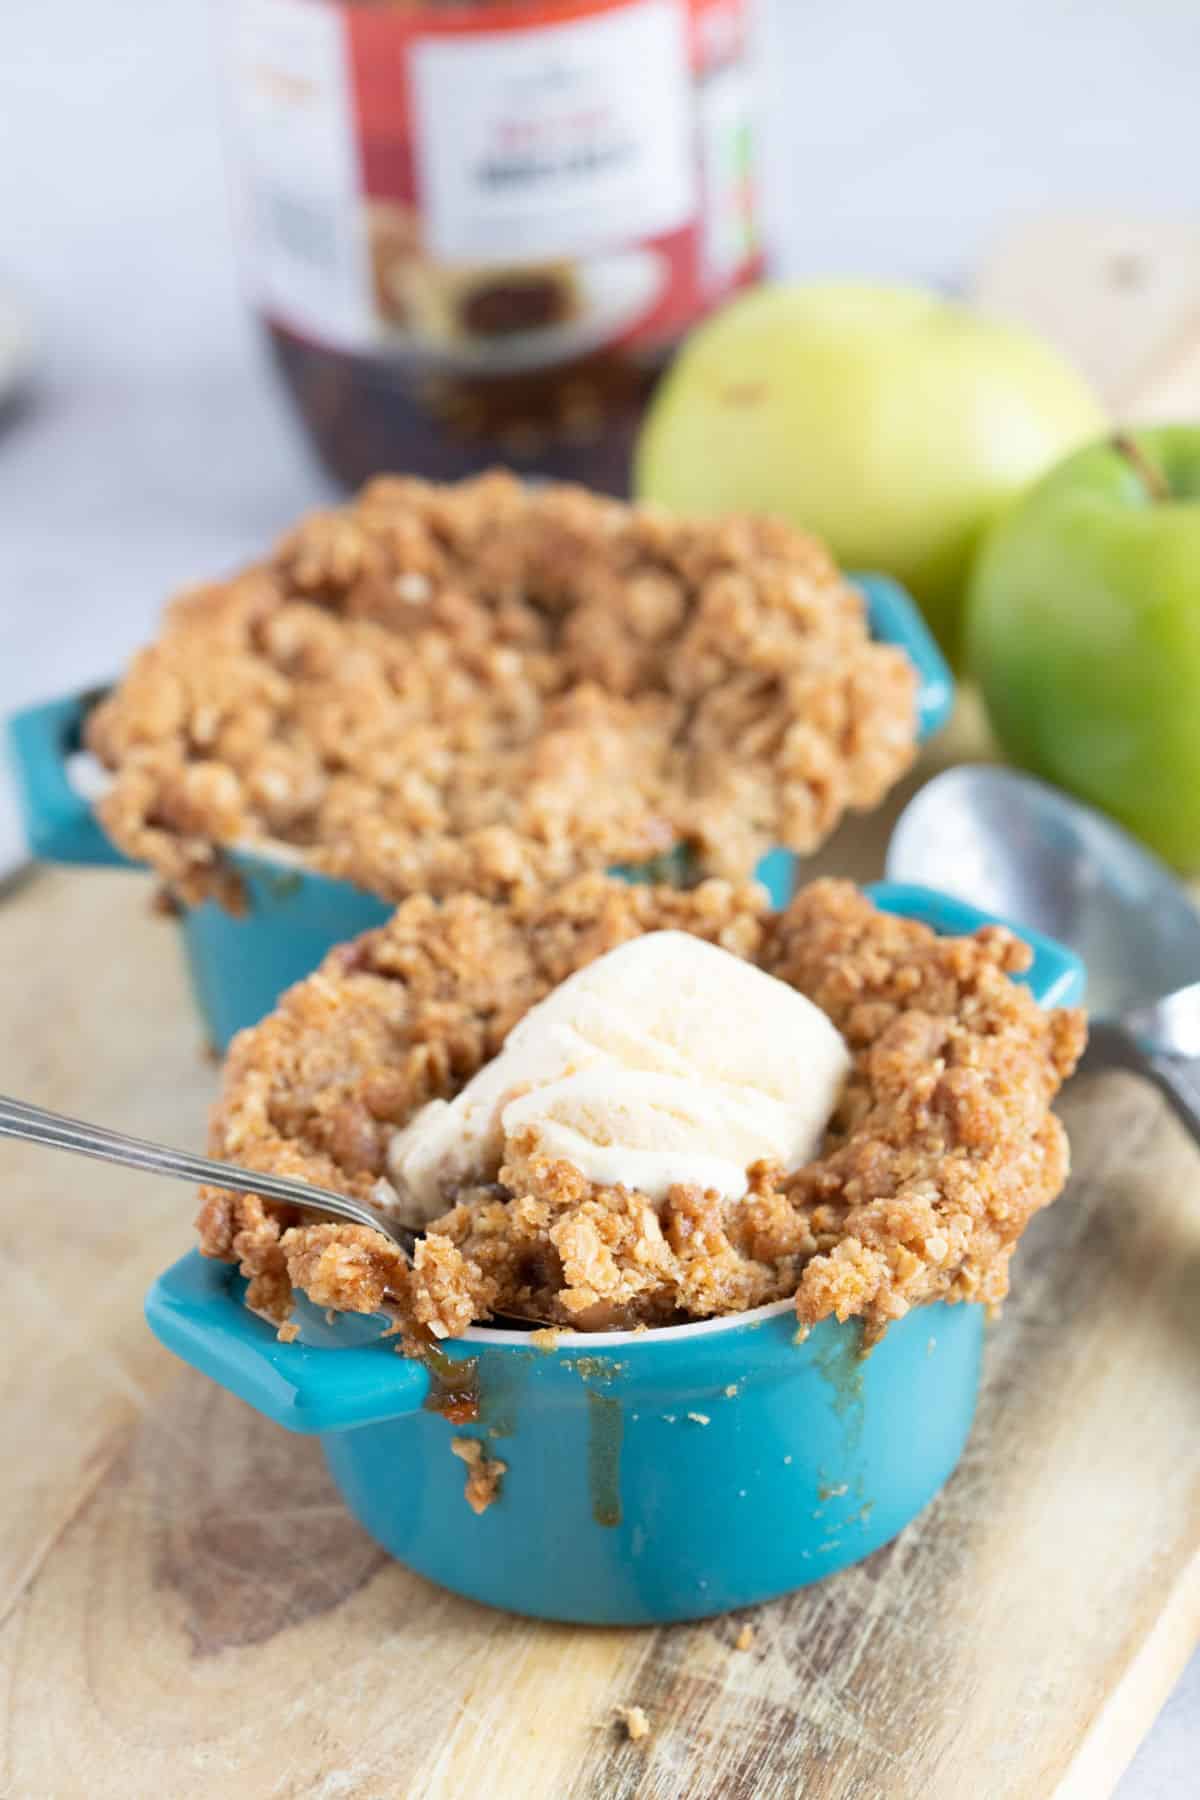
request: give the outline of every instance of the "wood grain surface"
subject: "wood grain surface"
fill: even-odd
[[[0,1396],[7,1446],[0,1483],[0,1792],[26,1800],[112,1796],[510,1796],[615,1800],[801,1795],[817,1800],[1103,1795],[1114,1783],[1200,1630],[1200,1164],[1153,1091],[1123,1074],[1072,1083],[1064,1107],[1077,1161],[1070,1193],[1031,1230],[1018,1261],[1015,1297],[989,1338],[985,1395],[965,1463],[923,1519],[864,1565],[754,1614],[655,1632],[556,1628],[495,1614],[441,1592],[387,1559],[341,1509],[316,1445],[275,1428],[159,1350],[139,1318],[143,1288],[190,1240],[187,1188],[0,1144],[0,1291],[7,1327]],[[148,915],[148,884],[136,874],[41,872],[0,906],[0,969],[7,1006],[0,1087],[147,1133],[198,1145],[215,1076],[188,1008],[171,925]],[[883,838],[878,820],[821,859],[869,876]],[[614,1707],[644,1706],[652,1735],[633,1745],[613,1722]],[[755,1629],[750,1649],[734,1648],[747,1617]]]

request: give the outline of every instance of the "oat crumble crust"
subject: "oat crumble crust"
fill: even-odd
[[[557,883],[583,870],[651,859],[686,843],[703,871],[741,880],[773,843],[811,851],[849,809],[872,809],[914,759],[916,676],[904,653],[869,640],[862,601],[817,542],[774,520],[685,521],[560,485],[532,490],[497,472],[453,487],[396,477],[376,478],[347,506],[306,516],[264,563],[175,600],[159,636],[88,719],[87,744],[115,776],[97,811],[112,840],[189,902],[215,895],[236,905],[237,883],[220,847],[256,845],[396,900],[417,892],[506,895],[521,883]]]
[[[295,1288],[321,1307],[394,1314],[408,1354],[502,1309],[582,1329],[659,1325],[738,1311],[793,1295],[802,1332],[827,1316],[863,1318],[868,1344],[912,1306],[942,1299],[998,1303],[1007,1291],[1009,1258],[1029,1218],[1058,1194],[1068,1174],[1067,1140],[1049,1104],[1083,1050],[1083,1014],[1044,1010],[1010,976],[1029,965],[1028,947],[1000,927],[953,939],[880,911],[850,882],[818,881],[773,915],[760,888],[710,881],[688,892],[584,875],[554,893],[410,899],[384,927],[332,952],[318,972],[289,991],[274,1014],[234,1040],[211,1130],[213,1154],[262,1170],[293,1174],[376,1203],[390,1197],[383,1174],[389,1136],[432,1096],[452,1096],[500,1047],[510,1027],[564,977],[635,935],[657,929],[686,929],[758,964],[820,1004],[846,1038],[854,1064],[818,1159],[790,1176],[759,1163],[740,1202],[676,1185],[660,1211],[640,1193],[589,1185],[570,1164],[539,1154],[535,1140],[512,1142],[497,1184],[465,1189],[420,1242],[412,1270],[392,1242],[360,1225],[303,1222],[297,1211],[244,1194],[205,1189],[198,1224],[204,1253],[238,1263],[250,1282],[247,1303],[279,1323],[288,1319]]]

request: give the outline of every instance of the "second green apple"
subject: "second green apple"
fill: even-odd
[[[967,615],[968,654],[998,739],[1012,759],[1109,812],[1165,858],[1187,871],[1200,870],[1200,428],[1186,423],[1118,434],[1082,450],[1041,480],[994,528],[975,566]]]
[[[1042,341],[920,290],[841,282],[764,286],[737,301],[694,335],[656,396],[641,439],[635,473],[638,495],[685,513],[749,511],[779,515],[825,539],[843,566],[891,573],[915,594],[948,654],[958,658],[962,599],[971,559],[981,533],[1010,500],[1062,456],[1104,429],[1103,411],[1084,380]]]

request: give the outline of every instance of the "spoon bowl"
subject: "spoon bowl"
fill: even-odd
[[[888,879],[930,883],[1025,928],[1037,928],[1078,952],[1088,969],[1092,1019],[1087,1062],[1131,1069],[1153,1080],[1186,1128],[1200,1144],[1200,914],[1171,870],[1106,818],[1035,779],[995,766],[962,766],[939,775],[910,802],[895,828],[887,859]]]
[[[1099,1017],[1114,1018],[1158,1008],[1161,998],[1200,980],[1200,914],[1171,870],[1112,821],[1042,782],[1003,767],[967,765],[950,769],[935,778],[911,800],[897,824],[887,853],[887,879],[931,886],[1050,936],[1076,950],[1088,968],[1091,1010]],[[1189,1044],[1200,1050],[1200,1018],[1193,1009],[1187,1018]]]

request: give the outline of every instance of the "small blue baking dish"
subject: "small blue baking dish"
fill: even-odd
[[[251,852],[227,852],[242,880],[247,908],[236,917],[214,901],[184,909],[181,919],[186,955],[196,997],[211,1043],[222,1052],[236,1032],[267,1014],[285,989],[312,971],[332,946],[383,922],[393,909],[389,903],[353,885]],[[84,720],[103,691],[76,694],[23,711],[9,721],[10,745],[30,850],[44,861],[99,866],[131,866],[105,835],[90,805],[71,781],[70,758],[79,751]],[[873,636],[904,649],[919,673],[919,735],[922,742],[944,725],[954,704],[951,674],[912,599],[889,578],[873,575],[854,578],[865,596]],[[777,848],[765,855],[756,872],[778,906],[786,901],[795,883],[796,856]]]
[[[159,1279],[146,1299],[148,1324],[168,1348],[280,1425],[317,1436],[350,1513],[397,1559],[448,1589],[499,1608],[560,1621],[602,1624],[657,1624],[714,1614],[770,1599],[858,1561],[897,1535],[933,1498],[959,1461],[973,1420],[980,1371],[984,1315],[979,1304],[935,1305],[911,1311],[863,1358],[859,1323],[826,1320],[798,1344],[790,1301],[707,1322],[640,1333],[564,1334],[553,1349],[536,1349],[522,1331],[476,1328],[442,1346],[454,1373],[477,1394],[478,1418],[456,1426],[431,1408],[438,1381],[422,1363],[403,1359],[379,1337],[387,1321],[341,1318],[331,1324],[305,1304],[300,1340],[288,1345],[241,1303],[245,1285],[231,1268],[191,1252]],[[882,884],[871,890],[877,905],[957,935],[993,921],[971,907],[925,890]],[[1083,967],[1071,953],[1034,933],[1023,933],[1035,951],[1027,982],[1042,1005],[1070,1004],[1083,996]],[[506,1464],[495,1501],[477,1518],[464,1501],[464,1465],[450,1449],[454,1437],[478,1438],[485,1456]]]

